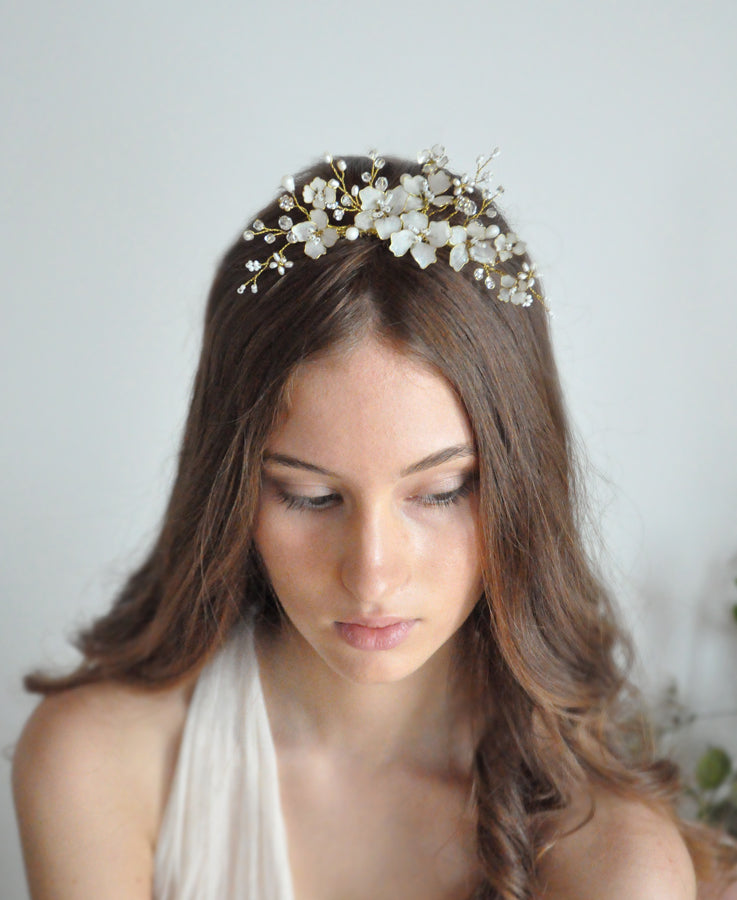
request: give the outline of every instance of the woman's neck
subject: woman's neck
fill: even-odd
[[[398,681],[387,683],[355,683],[332,670],[289,623],[276,632],[256,633],[262,685],[275,743],[282,753],[314,751],[335,755],[368,769],[398,765],[426,771],[460,774],[469,772],[473,748],[468,684],[453,663],[460,635],[445,645],[418,670]]]

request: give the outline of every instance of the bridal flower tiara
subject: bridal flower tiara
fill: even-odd
[[[303,187],[300,196],[292,176],[282,179],[278,205],[282,213],[275,228],[266,226],[262,220],[255,219],[242,235],[247,242],[261,239],[274,249],[266,259],[250,259],[244,264],[251,277],[238,287],[238,293],[258,292],[260,279],[269,272],[281,277],[294,265],[288,253],[299,244],[307,256],[317,260],[341,239],[353,241],[367,234],[387,243],[391,252],[398,257],[409,253],[422,269],[437,261],[437,248],[450,247],[449,264],[457,272],[471,262],[475,278],[490,290],[498,287],[498,300],[528,307],[535,300],[543,302],[541,294],[535,290],[536,275],[535,266],[525,260],[515,267],[513,259],[526,255],[526,245],[512,232],[504,233],[494,221],[498,214],[494,203],[504,189],[491,187],[489,166],[499,151],[478,158],[474,175],[455,175],[446,168],[448,161],[444,148],[438,145],[417,155],[421,175],[401,174],[398,184],[390,185],[381,172],[386,162],[373,150],[368,155],[369,166],[361,173],[361,184],[346,183],[346,161],[325,156],[334,176],[327,180],[317,177]]]

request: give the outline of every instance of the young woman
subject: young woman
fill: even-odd
[[[671,804],[678,787],[672,765],[653,757],[633,721],[622,651],[625,645],[605,592],[592,572],[579,534],[570,440],[550,344],[544,300],[526,249],[499,214],[480,159],[475,177],[453,177],[440,147],[415,164],[376,157],[325,160],[285,186],[226,254],[218,270],[207,308],[203,348],[173,491],[158,539],[109,612],[79,638],[85,662],[68,678],[29,677],[29,688],[47,694],[20,739],[15,758],[15,793],[31,892],[35,900],[257,900],[443,900],[447,898],[689,900],[697,896],[694,862],[706,877],[730,851],[675,817]]]

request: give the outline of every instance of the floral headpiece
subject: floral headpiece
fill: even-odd
[[[300,199],[292,176],[284,177],[278,204],[282,211],[277,228],[268,227],[258,218],[242,234],[246,242],[261,238],[275,249],[265,260],[249,259],[245,265],[252,276],[238,287],[238,293],[258,292],[260,279],[269,271],[281,276],[294,265],[287,255],[291,245],[302,244],[305,255],[317,260],[340,239],[352,241],[369,234],[387,243],[394,256],[404,256],[408,251],[422,269],[437,261],[436,249],[450,246],[449,263],[456,272],[472,262],[474,277],[490,290],[498,286],[498,300],[528,307],[535,299],[542,301],[542,296],[535,288],[535,266],[524,260],[513,275],[506,261],[526,254],[525,244],[512,232],[505,233],[492,221],[498,216],[494,202],[504,189],[490,187],[491,173],[486,170],[499,151],[477,158],[475,174],[458,176],[446,170],[448,160],[443,147],[438,145],[417,155],[422,171],[420,175],[402,174],[397,185],[390,185],[381,172],[386,162],[372,150],[368,156],[372,166],[361,174],[361,184],[346,184],[346,160],[325,156],[334,176],[327,181],[317,176],[302,188]]]

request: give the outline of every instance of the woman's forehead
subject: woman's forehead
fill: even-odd
[[[462,404],[449,382],[432,367],[413,356],[374,338],[366,338],[354,347],[337,349],[303,364],[291,380],[288,403],[267,446],[271,452],[313,454],[338,461],[347,454],[352,457],[391,456],[392,461],[402,469],[424,456],[450,446],[473,443],[472,430]]]

